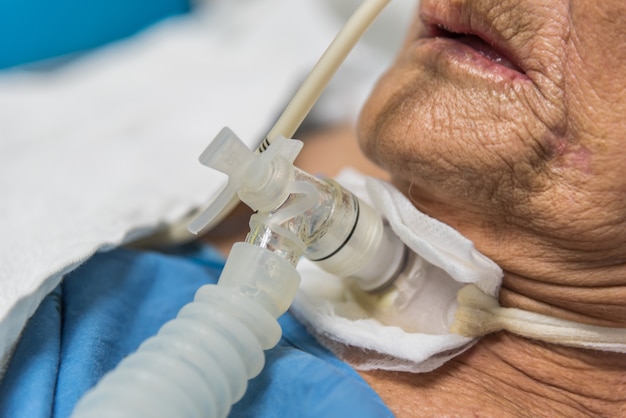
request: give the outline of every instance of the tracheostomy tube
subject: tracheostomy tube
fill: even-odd
[[[431,264],[405,246],[392,229],[372,207],[331,179],[319,179],[292,165],[301,147],[301,141],[276,138],[277,144],[258,156],[249,151],[231,130],[225,128],[201,156],[202,163],[229,175],[229,183],[224,193],[230,193],[229,188],[237,188],[239,199],[258,212],[250,218],[250,232],[245,242],[273,251],[296,265],[300,256],[304,256],[326,271],[351,283],[352,294],[370,315],[386,325],[398,326],[409,332],[447,334],[457,308],[456,295],[462,285],[441,268]],[[200,230],[219,210],[219,203],[207,210],[208,215],[202,215],[189,227],[193,230]],[[303,246],[285,245],[285,242],[301,242]]]
[[[302,254],[336,276],[352,278],[366,292],[402,288],[396,286],[406,266],[407,251],[404,245],[372,208],[331,180],[320,180],[294,167],[292,163],[301,148],[301,142],[284,139],[281,135],[291,136],[315,101],[326,83],[358,38],[389,0],[367,0],[344,27],[260,146],[261,156],[253,155],[230,130],[224,130],[201,156],[202,163],[229,174],[229,184],[209,209],[202,213],[190,226],[191,232],[198,232],[234,202],[232,197],[236,194],[257,212],[250,220],[251,230],[244,243],[235,243],[217,285],[205,285],[197,291],[193,301],[181,309],[175,319],[165,324],[156,335],[143,343],[137,352],[126,358],[77,404],[72,416],[159,417],[182,416],[196,417],[226,417],[233,403],[243,396],[248,380],[260,373],[264,363],[263,350],[273,347],[280,339],[281,331],[276,319],[290,306],[301,279],[295,268]]]
[[[300,141],[286,139],[281,137],[275,140],[278,144],[259,155],[252,153],[230,129],[224,128],[200,158],[203,164],[228,174],[230,181],[222,193],[227,196],[235,188],[241,201],[258,212],[250,220],[251,230],[246,241],[254,245],[275,250],[280,242],[290,236],[293,241],[300,240],[304,246],[300,253],[294,249],[287,254],[284,249],[278,250],[283,256],[295,265],[299,256],[304,256],[325,270],[340,277],[350,277],[357,281],[362,289],[371,290],[382,288],[397,275],[403,265],[406,251],[404,245],[373,208],[342,187],[333,179],[319,179],[294,166],[293,162],[302,145]],[[221,198],[190,225],[190,230],[199,232],[219,211]]]
[[[237,189],[240,199],[258,212],[250,220],[251,229],[245,241],[234,245],[217,285],[205,285],[198,290],[193,301],[181,309],[176,318],[165,324],[154,337],[149,338],[80,400],[73,413],[74,417],[110,416],[123,417],[150,416],[226,417],[233,403],[242,397],[249,380],[261,372],[264,362],[263,350],[273,347],[280,339],[281,331],[276,319],[290,307],[301,279],[295,267],[303,254],[335,274],[353,277],[369,289],[384,287],[403,267],[405,247],[371,207],[331,180],[321,180],[293,166],[293,162],[303,144],[299,141],[278,138],[260,155],[251,152],[231,130],[224,129],[201,156],[203,163],[229,174],[229,181],[223,196]],[[219,199],[190,228],[199,231],[229,198]],[[380,250],[386,262],[371,263],[372,259],[380,260]]]
[[[252,245],[268,249],[296,266],[299,257],[304,256],[326,271],[351,283],[352,295],[372,317],[387,325],[399,326],[408,332],[447,334],[457,308],[456,295],[462,284],[456,281],[443,269],[430,263],[406,247],[378,212],[332,179],[320,179],[294,166],[293,162],[302,145],[300,141],[280,137],[275,140],[276,144],[260,155],[253,154],[230,129],[224,128],[200,158],[203,164],[229,174],[229,183],[223,194],[231,193],[228,188],[236,188],[240,200],[258,212],[250,218],[250,231],[245,242]],[[200,230],[219,210],[219,203],[207,210],[208,216],[199,216],[189,229]]]

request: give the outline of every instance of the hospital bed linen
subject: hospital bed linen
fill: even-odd
[[[72,273],[46,297],[26,327],[0,388],[0,416],[18,418],[68,417],[79,397],[125,356],[134,351],[142,341],[156,332],[160,326],[174,317],[179,309],[191,300],[196,289],[205,284],[215,282],[223,266],[222,258],[210,248],[199,245],[189,245],[166,254],[119,249],[96,255]],[[284,335],[276,347],[266,352],[266,365],[262,373],[250,381],[246,395],[232,408],[231,417],[359,417],[363,418],[392,417],[391,413],[378,396],[349,365],[340,361],[319,345],[288,312],[279,319]]]

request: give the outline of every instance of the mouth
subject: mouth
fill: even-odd
[[[494,42],[479,35],[468,32],[457,32],[442,24],[426,24],[426,32],[425,37],[430,38],[438,38],[449,39],[453,41],[464,45],[474,50],[480,55],[495,64],[509,69],[524,75],[524,71],[505,53],[496,47]]]

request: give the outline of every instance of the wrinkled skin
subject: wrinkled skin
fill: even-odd
[[[360,145],[369,157],[392,174],[395,184],[410,197],[418,209],[455,227],[475,242],[476,247],[503,267],[505,276],[500,298],[502,304],[596,325],[626,328],[626,2],[620,0],[423,0],[413,26],[396,62],[380,80],[362,111],[358,128]],[[527,348],[529,343],[508,335],[496,340],[492,338],[458,361],[471,370],[479,367],[479,358],[494,355],[490,364],[498,364],[506,350],[540,356],[563,366],[563,359],[578,359],[591,374],[577,378],[589,378],[602,367],[604,373],[597,383],[616,396],[609,402],[614,409],[600,409],[598,396],[557,382],[564,369],[555,367],[549,378],[533,380],[538,386],[552,379],[551,385],[589,401],[588,409],[554,410],[570,416],[574,410],[618,416],[626,413],[626,395],[609,387],[625,387],[626,363],[623,355],[593,354],[554,347],[547,352]],[[478,52],[475,44],[449,32],[478,34],[497,50],[483,49],[484,54],[509,60],[510,65],[498,65]],[[417,385],[440,394],[446,377]],[[502,363],[529,377],[523,361]],[[375,374],[367,377],[374,386],[383,381],[389,384],[395,380]],[[484,384],[493,388],[494,380],[514,388],[516,380],[499,377]],[[601,358],[611,358],[611,367],[593,363]],[[557,399],[547,387],[543,398]],[[519,404],[525,399],[521,392]]]
[[[477,247],[510,273],[503,297],[512,297],[511,292],[537,299],[544,298],[528,293],[549,291],[535,282],[532,290],[514,275],[552,285],[565,285],[570,293],[566,295],[552,294],[548,303],[563,311],[559,315],[599,323],[626,326],[624,292],[617,307],[610,287],[626,285],[626,3],[622,0],[591,1],[587,0],[477,0],[471,1],[423,0],[419,15],[426,24],[416,22],[398,59],[373,92],[362,113],[359,128],[361,145],[370,158],[391,172],[400,188],[409,194],[419,209],[452,225],[476,242]],[[518,73],[472,57],[461,43],[448,39],[428,38],[427,25],[439,22],[470,25],[463,30],[487,34],[521,69]],[[602,300],[591,300],[588,287],[606,286]],[[572,306],[570,296],[579,299],[580,305]]]

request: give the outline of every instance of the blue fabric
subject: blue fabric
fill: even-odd
[[[0,417],[22,418],[67,417],[80,397],[125,356],[134,351],[144,339],[154,334],[160,326],[175,316],[179,309],[191,300],[197,288],[204,284],[216,282],[223,266],[223,259],[210,248],[192,244],[169,254],[163,254],[120,249],[96,255],[66,278],[62,284],[45,299],[27,325],[0,386]],[[250,381],[246,396],[234,406],[230,416],[263,418],[292,416],[307,417],[391,417],[391,413],[381,400],[350,366],[342,362],[318,344],[288,312],[280,318],[284,336],[275,348],[266,352],[266,367],[259,376]]]
[[[165,17],[186,12],[190,9],[190,0],[9,0],[1,0],[0,5],[0,69],[43,59],[93,48],[128,36]]]

